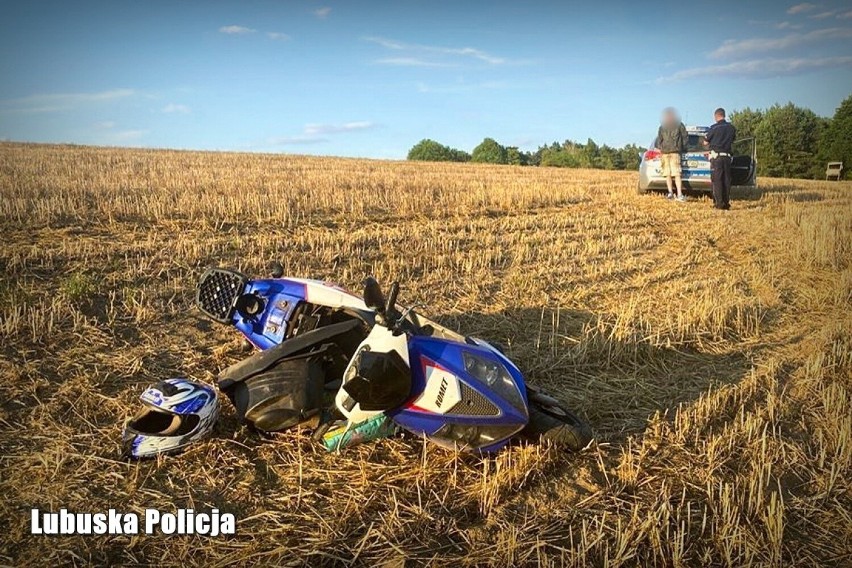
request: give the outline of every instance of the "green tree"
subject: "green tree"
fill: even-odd
[[[600,155],[598,161],[598,167],[607,170],[611,170],[616,169],[616,164],[619,163],[619,156],[614,148],[609,147],[609,146],[605,144],[600,147]]]
[[[410,149],[407,159],[414,161],[442,161],[465,162],[470,160],[470,155],[463,151],[448,147],[430,139],[423,139]]]
[[[492,138],[486,138],[472,151],[472,161],[480,163],[503,164],[508,164],[508,154],[506,148],[501,145]]]
[[[764,113],[759,109],[753,110],[748,107],[741,110],[732,112],[730,116],[730,121],[737,128],[737,138],[745,138],[754,137],[759,125],[763,119]]]
[[[634,144],[629,144],[618,150],[621,160],[621,167],[617,169],[632,170],[638,170],[640,163],[640,155],[643,154],[645,149]]]
[[[769,176],[799,178],[812,177],[817,159],[817,152],[819,148],[819,137],[823,122],[813,111],[789,104],[782,106],[776,105],[767,110],[755,130],[758,148],[758,167],[761,174]]]
[[[518,165],[523,166],[528,165],[529,161],[529,156],[524,152],[520,151],[518,147],[513,146],[506,148],[507,156],[507,163],[511,165]]]
[[[600,161],[601,151],[598,145],[593,140],[589,138],[586,144],[581,147],[582,162],[582,167],[593,168],[597,168],[601,167]]]
[[[580,158],[576,153],[560,148],[556,148],[550,147],[543,150],[541,154],[540,165],[548,167],[561,167],[574,168],[581,167]]]
[[[542,146],[534,153],[530,154],[529,161],[530,165],[538,165],[552,167],[585,168],[594,168],[612,170],[638,170],[641,155],[645,149],[631,143],[621,148],[615,148],[605,145],[599,146],[590,138],[585,145],[567,139],[561,144],[555,142],[549,146]]]
[[[852,168],[852,95],[849,95],[836,110],[833,118],[825,129],[820,145],[818,171],[819,178],[823,176],[827,162],[834,161],[842,161],[844,165],[844,177],[848,179],[852,177],[848,173]]]
[[[471,161],[471,155],[465,151],[453,148],[448,148],[449,153],[450,161],[457,162],[467,162]]]
[[[535,152],[530,153],[528,164],[534,166],[541,166],[542,157],[543,153],[547,150],[548,146],[540,146]]]

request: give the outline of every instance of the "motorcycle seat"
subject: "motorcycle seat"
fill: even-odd
[[[218,376],[217,383],[220,390],[230,389],[234,384],[250,378],[269,369],[281,360],[307,354],[314,349],[325,344],[334,343],[334,339],[346,334],[355,332],[363,325],[359,320],[350,320],[318,328],[293,337],[274,347],[259,352],[224,369]]]

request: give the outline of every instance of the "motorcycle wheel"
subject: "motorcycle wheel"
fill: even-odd
[[[562,405],[559,401],[549,396],[536,387],[527,384],[529,419],[528,425],[520,433],[521,437],[533,442],[544,440],[551,442],[558,447],[571,451],[579,451],[586,447],[593,439],[592,431],[588,424]]]

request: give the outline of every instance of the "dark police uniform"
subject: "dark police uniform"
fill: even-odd
[[[705,136],[710,149],[711,179],[715,208],[727,210],[731,207],[729,202],[731,183],[732,145],[736,136],[736,130],[734,126],[724,120],[720,120],[711,127]]]

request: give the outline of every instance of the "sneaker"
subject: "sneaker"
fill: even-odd
[[[683,195],[681,195],[677,197],[677,201],[682,202],[686,202],[687,200],[687,198]]]
[[[675,199],[674,198],[674,194],[670,192],[670,193],[667,194],[666,199],[671,200]]]

